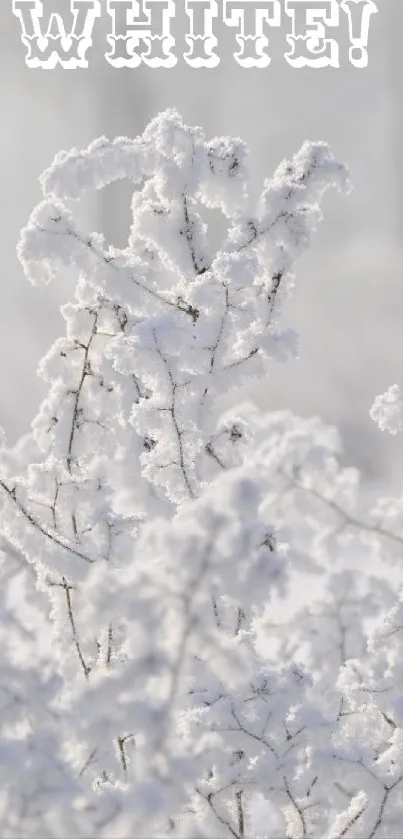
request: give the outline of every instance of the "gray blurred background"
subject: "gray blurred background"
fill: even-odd
[[[242,70],[231,57],[235,48],[234,31],[218,27],[220,65],[215,70],[194,70],[183,62],[185,22],[182,0],[177,0],[176,27],[178,66],[170,70],[116,70],[104,61],[106,17],[96,22],[94,49],[89,52],[89,70],[33,70],[26,67],[18,20],[11,13],[12,0],[2,0],[0,12],[0,84],[2,108],[0,171],[2,188],[1,227],[2,273],[0,319],[1,388],[0,421],[11,444],[28,428],[46,388],[36,375],[37,362],[64,326],[57,308],[72,295],[66,284],[33,290],[25,279],[15,253],[20,231],[40,196],[38,177],[60,148],[83,147],[100,134],[136,136],[159,110],[176,105],[188,123],[202,125],[209,136],[228,134],[242,136],[250,146],[253,190],[285,157],[293,154],[305,139],[329,141],[335,155],[351,167],[354,190],[349,196],[329,192],[324,203],[325,216],[311,250],[298,264],[296,291],[284,314],[284,323],[298,330],[301,338],[300,361],[284,366],[273,364],[270,378],[254,397],[267,409],[289,408],[306,417],[316,413],[342,430],[347,460],[361,468],[368,482],[401,483],[403,464],[399,461],[403,443],[380,432],[367,416],[374,397],[396,381],[403,382],[403,279],[401,275],[403,214],[401,155],[403,90],[400,54],[403,29],[402,0],[378,0],[379,13],[371,17],[368,68],[360,70],[349,65],[346,17],[339,29],[341,68],[294,70],[284,60],[286,25],[271,33],[272,64],[265,70]],[[97,202],[84,208],[90,229],[101,229],[115,244],[123,244],[129,223],[129,189],[113,186],[99,196]],[[47,0],[48,6],[57,11],[67,0]]]

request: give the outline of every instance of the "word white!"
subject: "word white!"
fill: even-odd
[[[379,10],[373,0],[271,0],[221,0],[223,24],[236,30],[235,38],[240,49],[233,55],[239,65],[245,68],[266,68],[271,62],[268,47],[267,27],[280,27],[285,16],[290,30],[285,39],[291,49],[283,56],[293,68],[339,68],[339,43],[332,36],[340,25],[340,10],[347,15],[350,36],[349,61],[355,67],[363,68],[368,66],[368,34],[371,15]],[[101,0],[70,0],[70,10],[62,17],[59,13],[45,12],[41,0],[13,0],[13,12],[20,20],[22,31],[21,40],[27,48],[26,65],[31,68],[53,69],[59,65],[66,69],[88,68],[86,53],[91,46],[95,20],[101,16]],[[113,68],[137,68],[142,62],[152,68],[172,68],[178,63],[174,53],[175,39],[171,33],[171,25],[176,13],[176,0],[106,0],[107,13],[111,19],[111,33],[106,36],[111,50],[104,56]],[[219,16],[217,0],[185,0],[185,13],[189,21],[188,34],[184,35],[189,50],[183,54],[184,61],[193,68],[215,68],[221,60],[215,51],[219,42],[214,32],[214,22]]]

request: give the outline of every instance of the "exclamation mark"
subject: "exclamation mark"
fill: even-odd
[[[368,50],[367,52],[370,19],[372,14],[378,11],[376,3],[372,0],[341,0],[340,6],[345,11],[348,16],[349,24],[349,32],[351,44],[349,51],[349,60],[356,68],[364,68],[368,66]]]

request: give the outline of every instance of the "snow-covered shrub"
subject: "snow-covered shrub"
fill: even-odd
[[[272,360],[284,361],[296,354],[296,335],[280,325],[281,304],[293,288],[295,259],[309,246],[326,188],[346,186],[347,174],[324,143],[306,143],[265,182],[257,208],[249,206],[246,147],[240,139],[206,138],[201,128],[189,128],[173,109],[153,120],[140,138],[95,141],[86,151],[61,152],[41,179],[44,197],[22,234],[18,252],[28,278],[33,283],[56,281],[67,269],[78,278],[74,302],[61,307],[67,330],[40,364],[40,372],[50,390],[18,452],[3,445],[0,454],[2,560],[1,629],[1,833],[6,837],[226,837],[391,836],[401,807],[393,801],[384,780],[399,750],[398,692],[388,673],[399,667],[397,654],[382,676],[383,660],[364,655],[366,629],[377,611],[393,605],[393,585],[351,569],[351,557],[398,560],[403,540],[403,522],[398,501],[387,500],[368,510],[360,497],[357,471],[341,468],[339,435],[316,420],[300,420],[285,410],[263,417],[248,403],[221,415],[220,397],[253,376],[266,385]],[[133,221],[126,249],[119,250],[80,228],[73,206],[85,192],[100,189],[123,177],[133,183]],[[223,219],[223,244],[214,252],[210,231],[219,210]],[[308,574],[315,603],[300,611],[299,590]],[[391,699],[376,699],[384,679]],[[394,798],[399,799],[398,771],[393,769]]]

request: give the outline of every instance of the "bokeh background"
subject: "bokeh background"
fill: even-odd
[[[135,70],[115,70],[105,61],[107,16],[97,21],[88,70],[32,70],[25,66],[25,47],[21,44],[19,22],[12,14],[12,0],[2,0],[0,9],[1,183],[0,235],[2,262],[0,301],[0,354],[1,376],[0,422],[11,444],[28,429],[46,388],[36,374],[37,362],[63,327],[58,307],[72,295],[66,280],[41,290],[29,287],[15,253],[19,235],[40,195],[38,178],[59,149],[82,148],[97,136],[137,135],[160,110],[175,105],[188,123],[202,125],[209,136],[231,134],[243,137],[249,143],[253,190],[284,158],[293,154],[305,139],[329,141],[335,155],[350,166],[355,190],[348,196],[329,192],[324,205],[325,216],[310,252],[298,263],[295,295],[284,312],[284,322],[298,331],[301,338],[300,360],[286,366],[273,364],[269,379],[252,395],[264,409],[290,408],[304,417],[317,414],[341,429],[348,462],[361,468],[367,484],[402,485],[401,440],[381,434],[367,415],[374,396],[396,381],[403,383],[402,170],[401,160],[403,83],[400,53],[403,34],[403,5],[401,0],[378,0],[378,14],[371,16],[368,68],[359,70],[349,65],[347,20],[343,14],[339,33],[341,69],[292,69],[284,59],[286,24],[271,33],[272,64],[264,70],[240,69],[232,55],[236,47],[233,30],[218,26],[220,65],[214,70],[193,70],[183,62],[185,21],[183,0],[178,0],[175,25],[177,68],[153,70],[143,66]],[[112,243],[123,244],[129,225],[129,189],[115,184],[83,208],[83,217],[91,229],[101,229]],[[53,11],[62,11],[68,0],[42,0]]]

